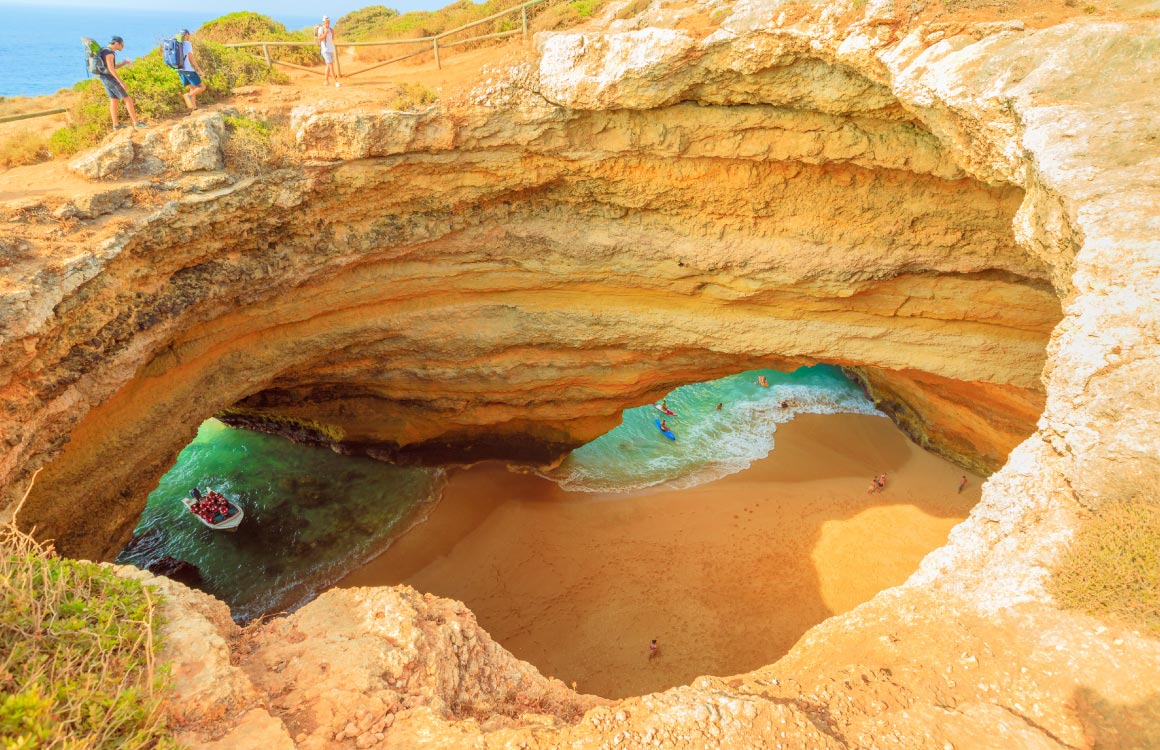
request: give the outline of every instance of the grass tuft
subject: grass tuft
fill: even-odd
[[[1139,497],[1132,500],[1104,505],[1089,522],[1078,531],[1048,584],[1049,591],[1062,606],[1083,611],[1101,618],[1118,620],[1135,627],[1142,627],[1155,635],[1160,635],[1160,506]]]
[[[88,562],[63,559],[8,523],[0,527],[0,746],[8,750],[33,750],[41,748],[84,748],[88,750],[138,750],[173,747],[162,710],[164,672],[154,663],[159,597],[137,581],[121,578],[111,570]]]

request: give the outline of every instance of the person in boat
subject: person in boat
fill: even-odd
[[[667,400],[663,399],[660,405],[662,411],[667,414],[671,413],[667,405]]]
[[[757,382],[761,387],[768,387],[769,384],[766,377],[763,375],[759,375]]]
[[[667,425],[666,420],[662,419],[660,423],[660,427],[661,431],[669,431],[669,429]]]

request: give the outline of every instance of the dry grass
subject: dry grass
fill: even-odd
[[[1100,508],[1095,517],[1078,531],[1049,583],[1049,591],[1061,605],[1103,618],[1118,620],[1160,636],[1160,505],[1139,497],[1129,501],[1108,504]]]
[[[69,748],[133,750],[172,747],[161,708],[160,671],[155,661],[158,598],[139,582],[121,578],[108,569],[91,563],[62,559],[11,524],[0,525],[0,748],[27,750]]]
[[[225,119],[226,125],[226,138],[223,144],[223,153],[228,168],[236,173],[248,175],[263,174],[295,163],[299,159],[293,133],[285,122],[277,119],[262,120],[240,115],[227,115]]]
[[[434,91],[419,83],[411,83],[398,85],[394,94],[385,105],[387,109],[399,111],[421,111],[437,101],[439,97]]]
[[[20,130],[7,137],[0,136],[0,169],[4,169],[38,163],[52,158],[52,154],[50,149],[49,138],[42,134],[26,130]]]

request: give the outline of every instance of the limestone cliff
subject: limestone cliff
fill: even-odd
[[[806,6],[743,0],[730,6],[658,7],[598,31],[540,36],[534,62],[502,74],[464,103],[419,114],[299,108],[291,121],[307,164],[185,195],[155,210],[131,208],[63,233],[37,203],[8,209],[0,345],[0,478],[10,499],[37,465],[46,467],[22,516],[71,553],[107,557],[127,536],[148,489],[204,417],[223,410],[234,420],[383,455],[546,460],[608,428],[619,410],[686,382],[754,366],[826,361],[856,368],[901,421],[941,450],[985,466],[1003,462],[975,511],[907,584],[814,629],[777,665],[729,680],[717,678],[564,719],[501,729],[421,706],[374,742],[384,747],[1157,747],[1160,642],[1055,608],[1042,586],[1049,567],[1090,507],[1153,490],[1160,482],[1159,299],[1160,29],[1155,21],[1081,18],[1034,31],[1019,23],[930,22],[887,3]],[[344,722],[384,721],[377,702],[364,716],[327,715],[303,730],[306,746],[350,746]],[[143,142],[119,147],[120,170],[147,170],[166,154]],[[291,629],[353,604],[336,593],[310,605],[277,627]],[[268,684],[291,703],[266,710],[286,722],[306,688]],[[681,30],[681,19],[696,12],[722,19],[707,36]]]

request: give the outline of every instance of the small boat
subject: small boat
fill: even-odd
[[[653,404],[654,408],[670,416],[678,416],[675,412],[671,410],[659,403]]]
[[[198,500],[193,497],[183,497],[182,502],[190,513],[206,526],[211,529],[225,531],[235,531],[242,521],[244,514],[241,507],[225,497],[229,512],[223,516],[217,516],[211,521],[194,512],[192,507]]]

